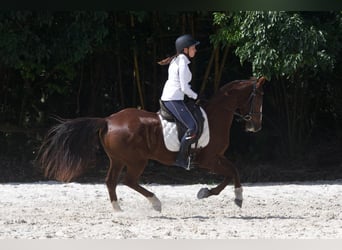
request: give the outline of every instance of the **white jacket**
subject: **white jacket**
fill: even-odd
[[[172,60],[169,66],[168,71],[168,79],[165,84],[163,90],[161,98],[162,101],[180,100],[184,100],[184,94],[193,99],[197,99],[197,94],[191,88],[189,84],[192,78],[192,74],[190,70],[188,65],[190,61],[185,54],[180,54]]]

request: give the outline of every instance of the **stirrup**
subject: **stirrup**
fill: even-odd
[[[186,164],[185,164],[180,167],[182,167],[186,170],[189,171],[195,168],[195,164],[193,164],[191,155],[189,155],[187,159],[187,160]]]
[[[175,165],[183,168],[188,171],[189,171],[194,168],[194,165],[191,164],[191,156],[188,156],[186,162],[178,162],[176,159]]]
[[[176,161],[176,163],[175,161],[176,166],[181,167],[188,171],[190,171],[190,170],[195,168],[195,165],[191,163],[193,162],[191,161],[192,159],[191,155],[189,155],[186,162],[182,162],[180,163]]]
[[[192,168],[193,170],[193,167],[191,163],[191,159],[190,154],[187,159],[187,164],[184,168],[185,170],[190,171]]]
[[[190,154],[188,158],[188,164],[190,169],[198,168],[199,164],[200,163],[196,162],[196,154],[194,153],[190,153]]]

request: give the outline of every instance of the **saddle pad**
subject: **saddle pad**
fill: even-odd
[[[164,141],[166,148],[170,151],[176,152],[179,151],[180,147],[180,142],[178,138],[178,133],[176,125],[176,123],[172,122],[170,122],[164,119],[159,115],[158,115],[162,125],[163,133],[164,137]],[[203,115],[204,119],[203,131],[201,136],[200,136],[197,147],[199,148],[207,146],[209,142],[210,135],[209,134],[209,129],[207,116],[204,110],[201,107],[201,111]],[[195,148],[195,144],[196,143],[192,144],[192,148]]]

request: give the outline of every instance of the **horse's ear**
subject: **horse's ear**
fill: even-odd
[[[263,76],[259,78],[256,85],[257,88],[261,87],[265,82],[266,78]]]

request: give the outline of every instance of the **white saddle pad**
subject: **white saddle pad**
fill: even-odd
[[[180,142],[178,138],[178,133],[177,129],[176,124],[175,122],[170,122],[164,119],[159,115],[158,115],[162,125],[164,138],[164,142],[168,150],[175,152],[179,151],[180,147]],[[199,148],[207,146],[208,143],[210,138],[209,133],[209,129],[207,116],[204,110],[201,108],[202,113],[204,118],[204,123],[202,135],[199,138],[197,147]],[[192,148],[194,148],[196,144],[192,144]]]

